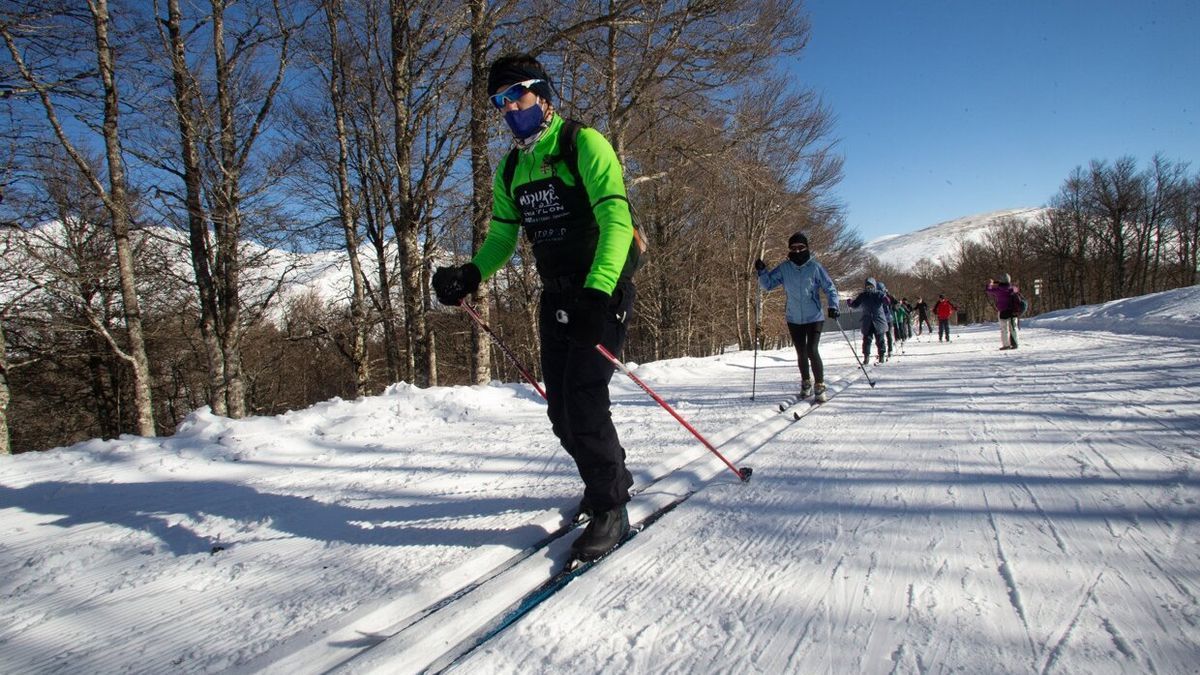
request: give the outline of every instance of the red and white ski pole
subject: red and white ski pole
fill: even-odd
[[[511,362],[519,371],[527,382],[532,385],[545,401],[548,396],[533,376],[526,370],[517,358],[507,346],[491,329],[471,306],[463,299],[459,305],[487,334],[496,344]]]
[[[657,394],[622,363],[608,350],[602,344],[597,344],[595,348],[615,366],[639,386],[691,433],[711,452],[715,455],[744,482],[749,480],[753,471],[750,467],[737,468],[723,455],[702,435]]]

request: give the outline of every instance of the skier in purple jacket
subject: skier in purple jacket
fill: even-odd
[[[989,279],[985,290],[997,310],[1000,327],[1001,350],[1018,349],[1018,328],[1016,316],[1014,312],[1016,302],[1014,295],[1018,288],[1012,285],[1010,275],[1006,272],[998,282],[994,279]]]

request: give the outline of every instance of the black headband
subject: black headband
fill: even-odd
[[[498,62],[493,64],[489,72],[488,81],[488,95],[497,93],[502,88],[516,83],[534,79],[541,81],[532,85],[530,89],[536,94],[547,101],[551,100],[552,87],[548,76],[542,68],[509,63]]]

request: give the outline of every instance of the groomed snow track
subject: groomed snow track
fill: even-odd
[[[446,574],[464,579],[453,594],[431,600],[419,591],[376,603],[305,631],[229,673],[305,673],[406,673],[441,672],[517,619],[512,613],[524,604],[522,615],[538,603],[529,604],[528,596],[547,583],[566,563],[575,528],[568,522],[572,514],[557,514],[534,523],[546,529],[546,537],[479,574],[480,561],[469,561]],[[630,522],[635,526],[648,526],[704,487],[738,488],[741,484],[724,463],[698,444],[690,451],[653,467],[650,480],[634,486],[634,497],[628,506]],[[746,422],[710,436],[708,440],[736,465],[789,426],[820,407],[792,397],[779,401]],[[830,401],[863,376],[857,367],[847,378],[833,378],[828,389]]]

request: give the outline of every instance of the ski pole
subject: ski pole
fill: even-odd
[[[597,344],[596,349],[616,367],[620,370],[648,394],[701,442],[706,448],[720,459],[744,482],[749,480],[753,471],[750,467],[737,468],[723,455],[703,436],[656,393],[622,363],[607,349],[602,344]]]
[[[758,289],[756,308],[756,318],[754,340],[754,352],[752,376],[752,386],[751,401],[755,401],[756,387],[757,363],[757,358],[760,345],[760,333],[763,291],[760,285]]]
[[[496,344],[519,371],[527,382],[532,385],[543,399],[547,399],[546,393],[532,376],[522,365],[515,355],[491,329],[471,306],[463,299],[459,305],[487,334]]]
[[[840,320],[835,316],[835,322],[838,326],[839,330],[842,334],[851,349],[856,361],[864,373],[871,388],[874,388],[875,384],[871,379],[867,371],[865,363],[859,359],[858,354],[848,336],[840,324]]]

